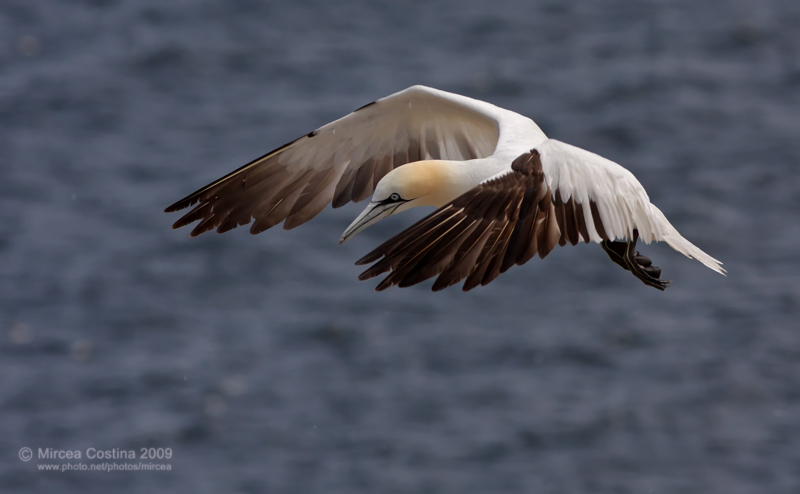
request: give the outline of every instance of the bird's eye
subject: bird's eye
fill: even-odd
[[[395,193],[393,193],[392,195],[391,193],[390,200],[393,201],[399,201],[400,199],[400,198],[399,194]]]

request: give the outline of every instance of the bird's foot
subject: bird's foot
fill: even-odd
[[[602,241],[601,245],[605,251],[613,261],[633,274],[645,284],[663,291],[670,285],[671,280],[660,280],[661,268],[652,265],[652,261],[648,258],[640,254],[635,249],[638,238],[638,230],[634,230],[633,234],[633,238],[625,242]]]

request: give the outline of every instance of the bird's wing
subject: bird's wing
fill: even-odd
[[[406,163],[426,159],[466,160],[490,156],[495,151],[501,127],[498,107],[473,99],[421,86],[415,86],[371,103],[259,158],[168,207],[167,213],[199,204],[176,222],[173,229],[201,220],[190,235],[195,236],[215,228],[221,233],[256,219],[249,231],[259,233],[285,220],[284,229],[291,229],[314,218],[332,201],[335,208],[352,201],[358,202],[370,196],[379,180],[393,169]]]
[[[365,280],[386,272],[391,272],[376,288],[382,290],[393,285],[409,286],[439,275],[432,288],[436,291],[457,283],[465,278],[464,291],[487,284],[514,264],[523,264],[537,254],[543,258],[564,238],[559,228],[557,211],[543,172],[540,154],[535,149],[517,158],[512,164],[511,170],[481,183],[389,240],[358,261],[358,265],[376,263],[359,276],[359,280]],[[583,234],[586,230],[585,225],[578,225]]]
[[[721,274],[726,274],[720,262],[709,255],[680,235],[657,207],[651,203],[644,188],[631,172],[616,163],[590,152],[553,139],[549,139],[535,147],[541,154],[542,169],[548,186],[552,191],[560,228],[566,235],[562,235],[561,246],[567,240],[574,244],[580,239],[591,241],[631,239],[635,228],[641,240],[648,244],[653,241],[665,241],[673,248],[690,258],[696,259],[711,269]],[[578,228],[585,225],[585,231]]]
[[[630,172],[603,158],[563,143],[547,141],[514,160],[509,171],[490,178],[395,236],[359,260],[358,265],[375,263],[358,277],[361,281],[389,272],[388,276],[376,287],[379,291],[394,285],[406,287],[439,275],[432,288],[437,291],[465,279],[463,291],[487,284],[515,264],[522,265],[537,254],[543,258],[558,244],[631,238],[635,228],[650,235],[649,240],[667,240],[674,234],[694,249],[691,254],[716,271],[722,272],[718,262],[683,239],[655,207],[651,210],[649,200],[642,187]]]
[[[579,237],[587,242],[631,238],[634,229],[638,229],[641,239],[647,243],[664,239],[660,223],[652,213],[650,200],[644,188],[631,172],[616,163],[590,152],[553,139],[549,139],[535,147],[541,156],[542,168],[548,186],[553,192],[553,200],[557,209],[561,204],[564,212],[558,220],[562,231],[566,230],[566,239],[575,245]],[[573,225],[580,221],[580,215],[586,225],[586,235],[575,231]],[[574,221],[569,221],[575,215]]]

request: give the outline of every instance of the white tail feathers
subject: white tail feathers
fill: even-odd
[[[662,240],[668,243],[672,248],[690,258],[694,258],[709,268],[725,276],[727,271],[721,267],[722,263],[704,252],[686,239],[675,229],[660,210],[655,205],[650,204],[654,216],[658,219],[663,237]]]

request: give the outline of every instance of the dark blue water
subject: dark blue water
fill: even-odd
[[[104,0],[2,0],[0,15],[0,492],[548,493],[795,493],[800,489],[800,1],[640,2],[311,2]],[[359,283],[353,261],[414,220],[414,213],[392,217],[340,247],[336,241],[363,205],[331,210],[291,233],[276,229],[254,237],[244,229],[190,239],[187,231],[172,231],[164,207],[224,173],[378,97],[419,83],[480,98],[532,117],[551,136],[596,152],[630,168],[682,234],[725,264],[727,279],[659,244],[644,249],[675,283],[664,294],[647,287],[609,261],[595,244],[559,249],[467,294],[455,288],[433,295],[427,285],[374,293],[374,282]],[[172,447],[171,472],[44,472],[17,457],[20,448],[137,450],[147,447]]]

